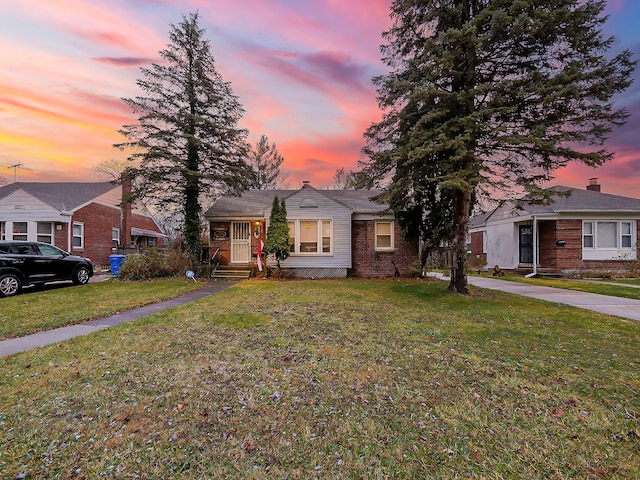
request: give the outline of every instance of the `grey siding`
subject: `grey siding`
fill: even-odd
[[[63,216],[61,212],[43,202],[22,190],[17,190],[0,200],[0,221],[42,221],[59,222],[68,223],[69,216]]]
[[[282,268],[351,268],[351,221],[352,209],[324,195],[321,190],[317,190],[310,188],[304,188],[285,198],[288,220],[313,220],[318,219],[331,220],[333,225],[332,248],[332,254],[307,254],[293,254],[282,263]],[[271,215],[269,210],[267,217]]]

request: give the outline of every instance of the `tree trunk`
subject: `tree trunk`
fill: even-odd
[[[467,295],[469,292],[466,274],[467,256],[466,242],[467,236],[469,215],[471,202],[471,190],[457,190],[454,193],[453,206],[454,240],[452,246],[452,259],[449,290]]]

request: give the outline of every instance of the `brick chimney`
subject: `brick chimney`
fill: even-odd
[[[592,178],[590,179],[589,180],[589,185],[586,186],[586,189],[590,191],[600,192],[601,190],[601,186],[598,182],[598,178]]]

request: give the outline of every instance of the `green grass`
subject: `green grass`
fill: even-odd
[[[205,284],[181,279],[171,279],[146,282],[126,282],[110,280],[79,286],[67,286],[39,292],[31,292],[13,297],[0,299],[0,340],[30,334],[35,332],[74,324],[169,299],[203,286]]]
[[[215,295],[132,322],[5,359],[0,374],[0,478],[360,478],[499,479],[640,478],[640,327],[638,323],[509,294],[473,289],[471,297],[448,293],[444,282],[351,280],[337,281],[255,281],[241,283]]]
[[[640,281],[627,279],[614,282],[610,280],[594,281],[584,281],[559,278],[528,278],[518,275],[507,275],[503,277],[493,277],[491,278],[543,286],[580,291],[585,292],[640,300],[640,288],[629,286],[625,286],[625,284],[636,285],[640,285]]]

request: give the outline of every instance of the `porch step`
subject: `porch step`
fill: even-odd
[[[216,280],[244,280],[250,278],[252,273],[252,268],[248,266],[219,265],[212,271],[211,279]]]

